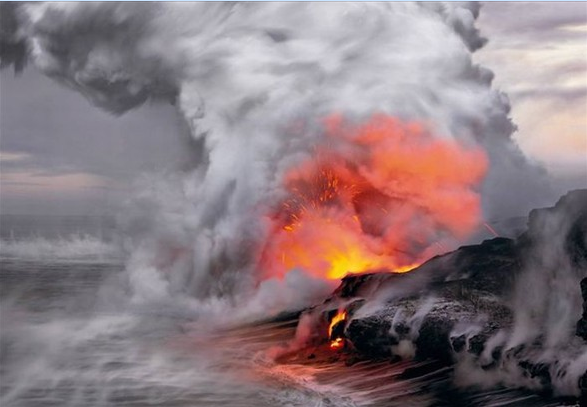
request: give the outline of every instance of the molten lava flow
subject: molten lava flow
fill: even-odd
[[[347,315],[346,311],[338,311],[331,321],[328,330],[328,337],[330,340],[330,349],[338,349],[344,346],[344,340],[341,336],[337,335],[333,335],[334,328],[340,323],[346,320]]]
[[[344,340],[341,338],[337,338],[332,341],[331,340],[330,347],[332,349],[339,349],[344,346]]]
[[[282,275],[290,269],[298,267],[323,278],[338,279],[347,274],[382,269],[398,272],[408,271],[439,251],[443,247],[451,247],[455,239],[462,239],[475,229],[480,220],[480,200],[476,188],[486,172],[487,161],[484,152],[475,148],[467,148],[455,141],[432,136],[422,125],[405,122],[379,114],[361,125],[349,125],[339,116],[329,117],[325,122],[325,141],[313,157],[291,169],[285,175],[283,183],[288,194],[271,215],[272,232],[264,248],[261,266],[272,275]]]

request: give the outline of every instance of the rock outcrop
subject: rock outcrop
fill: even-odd
[[[566,374],[555,357],[546,358],[538,355],[544,355],[545,343],[550,340],[547,334],[536,335],[533,340],[504,347],[503,333],[515,331],[518,311],[513,308],[515,296],[524,298],[524,286],[520,282],[544,279],[543,288],[556,285],[559,268],[565,267],[565,281],[576,281],[574,297],[581,289],[583,297],[583,316],[577,311],[576,337],[568,344],[571,354],[576,347],[579,355],[584,344],[579,338],[587,339],[587,190],[569,191],[553,208],[537,209],[530,213],[527,230],[516,239],[496,238],[477,245],[465,246],[445,255],[434,257],[413,271],[403,274],[380,272],[347,276],[329,299],[313,313],[348,306],[349,314],[344,331],[347,348],[364,358],[400,358],[433,359],[449,365],[467,357],[484,371],[490,372],[505,368],[518,370],[530,387],[549,391],[554,388],[553,382],[562,380]],[[587,376],[578,377],[574,393],[586,391]],[[529,311],[530,319],[539,317]]]
[[[576,334],[580,337],[587,341],[587,277],[581,281],[581,289],[583,301],[583,311],[582,318],[578,321],[576,329]]]

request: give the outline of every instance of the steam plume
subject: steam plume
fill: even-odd
[[[100,3],[34,3],[3,7],[10,24],[2,24],[2,62],[23,66],[25,50],[34,66],[114,114],[121,114],[150,100],[166,100],[178,106],[200,147],[190,171],[164,177],[144,178],[126,226],[132,231],[128,269],[137,302],[184,293],[200,298],[245,291],[255,280],[258,258],[250,246],[267,238],[268,228],[263,219],[264,210],[284,197],[283,176],[288,169],[310,158],[322,136],[319,121],[335,112],[359,122],[378,112],[405,121],[424,121],[439,137],[483,148],[489,157],[489,171],[481,191],[485,218],[522,213],[544,196],[545,186],[538,170],[529,164],[511,139],[515,126],[510,122],[508,97],[491,88],[492,72],[473,63],[471,53],[485,43],[473,24],[479,12],[479,3],[421,4],[393,3],[328,4],[324,3]],[[529,199],[508,198],[514,191],[525,191]],[[294,126],[303,126],[304,132],[288,131]]]

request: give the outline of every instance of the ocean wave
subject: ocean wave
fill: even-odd
[[[61,237],[49,239],[44,237],[34,237],[20,240],[14,239],[4,239],[0,240],[0,259],[14,259],[36,261],[85,261],[108,262],[117,262],[121,261],[122,255],[122,251],[120,247],[113,242],[107,242],[94,236],[83,234],[75,234],[65,237]]]

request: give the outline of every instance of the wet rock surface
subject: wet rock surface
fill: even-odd
[[[582,318],[578,321],[576,331],[576,335],[582,338],[587,341],[587,277],[581,281],[581,289],[583,301],[583,311]]]
[[[529,265],[547,268],[559,267],[559,262],[544,264],[536,260],[536,250],[549,243],[548,239],[564,239],[565,260],[577,277],[576,289],[583,291],[583,315],[577,314],[576,335],[569,346],[581,350],[584,343],[580,338],[587,340],[587,190],[577,190],[564,195],[553,208],[537,209],[530,212],[527,231],[515,239],[497,237],[477,245],[464,246],[452,252],[435,257],[408,273],[400,274],[381,272],[347,276],[323,307],[354,303],[345,327],[344,334],[352,350],[364,358],[432,359],[448,365],[468,357],[486,371],[516,367],[532,387],[547,392],[552,390],[552,381],[564,379],[565,371],[557,366],[556,354],[538,363],[535,356],[543,350],[542,343],[545,339],[540,337],[533,343],[509,347],[505,352],[503,344],[495,344],[500,332],[511,329],[514,321],[511,299],[516,289],[516,281]],[[563,230],[564,236],[546,235],[553,230],[553,219],[567,224]],[[584,399],[587,388],[587,372],[576,385]]]

